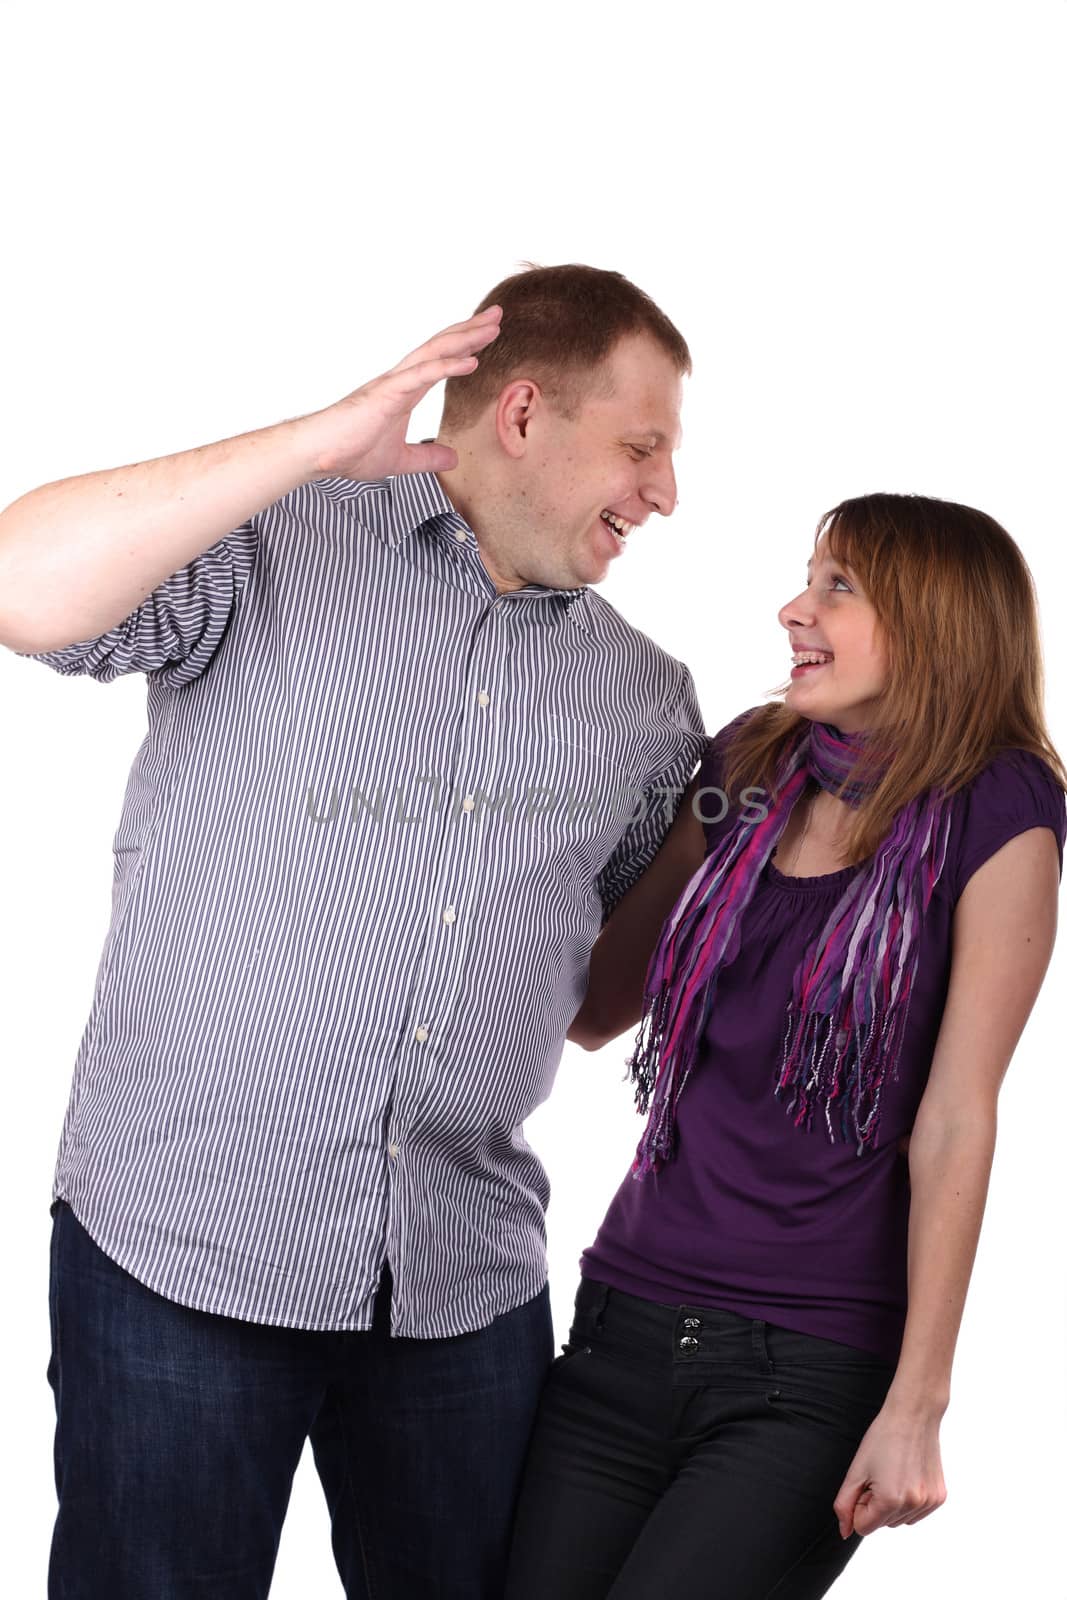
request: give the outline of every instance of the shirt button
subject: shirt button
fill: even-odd
[[[467,540],[468,536],[467,530],[463,528],[458,528],[456,531],[456,538],[458,542],[464,542]]]
[[[428,1030],[424,1025],[420,1025],[415,1029],[414,1037],[417,1042],[422,1043],[426,1041],[428,1037]]]
[[[478,705],[483,708],[489,705],[490,701],[490,696],[484,689],[478,693],[477,700]]]
[[[462,805],[463,812],[468,813],[472,812],[475,807],[475,800],[473,796],[469,795],[464,798]]]
[[[456,912],[454,907],[448,906],[443,910],[442,917],[445,924],[450,925],[456,921]]]
[[[393,1141],[388,1144],[388,1153],[390,1158],[395,1161],[399,1155],[399,1145]]]

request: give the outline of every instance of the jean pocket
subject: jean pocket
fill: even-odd
[[[790,1415],[799,1422],[860,1438],[881,1409],[893,1377],[892,1367],[873,1359],[870,1363],[845,1363],[833,1368],[822,1364],[804,1365],[776,1364],[768,1396],[775,1409]]]
[[[577,1353],[589,1351],[595,1331],[594,1327],[595,1317],[590,1310],[578,1307],[567,1336],[561,1347],[560,1355],[556,1359],[556,1365],[560,1364]]]

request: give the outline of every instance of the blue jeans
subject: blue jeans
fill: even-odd
[[[266,1327],[186,1309],[146,1289],[99,1250],[64,1203],[53,1218],[50,1304],[53,1346],[49,1374],[57,1406],[55,1465],[59,1504],[49,1572],[49,1600],[260,1600],[267,1596],[293,1476],[308,1436],[329,1507],[335,1557],[348,1600],[495,1600],[501,1592],[511,1518],[524,1454],[553,1344],[547,1291],[471,1335],[427,1340],[388,1337],[388,1279],[383,1280],[372,1331],[340,1334]]]
[[[698,1597],[702,1600],[817,1600],[832,1584],[861,1542],[858,1534],[842,1541],[832,1505],[861,1439],[883,1402],[894,1372],[893,1364],[851,1347],[717,1309],[655,1304],[586,1279],[579,1289],[570,1338],[549,1376],[531,1445],[519,1507],[507,1590],[508,1600],[646,1600],[659,1596]]]

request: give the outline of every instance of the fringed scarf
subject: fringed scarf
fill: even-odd
[[[897,813],[890,833],[867,865],[850,882],[795,971],[775,1089],[796,1123],[810,1130],[818,1113],[833,1143],[835,1123],[859,1154],[877,1139],[882,1090],[887,1076],[895,1073],[911,995],[923,918],[944,864],[951,810],[937,791],[927,791]],[[675,1144],[677,1103],[695,1061],[722,968],[737,956],[742,915],[809,779],[856,808],[875,787],[881,774],[861,783],[848,779],[863,746],[862,734],[844,734],[828,725],[813,723],[800,730],[781,767],[777,799],[761,822],[737,821],[694,874],[665,925],[649,966],[643,1016],[630,1066],[639,1111],[652,1110],[633,1165],[639,1179],[671,1158]]]

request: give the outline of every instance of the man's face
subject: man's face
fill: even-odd
[[[565,589],[601,581],[634,532],[655,512],[668,517],[677,498],[672,458],[681,441],[682,377],[665,351],[650,336],[638,335],[621,339],[605,362],[603,372],[575,418],[569,421],[544,399],[532,414],[527,431],[528,448],[518,471],[511,508],[512,556],[517,572],[527,581]]]

